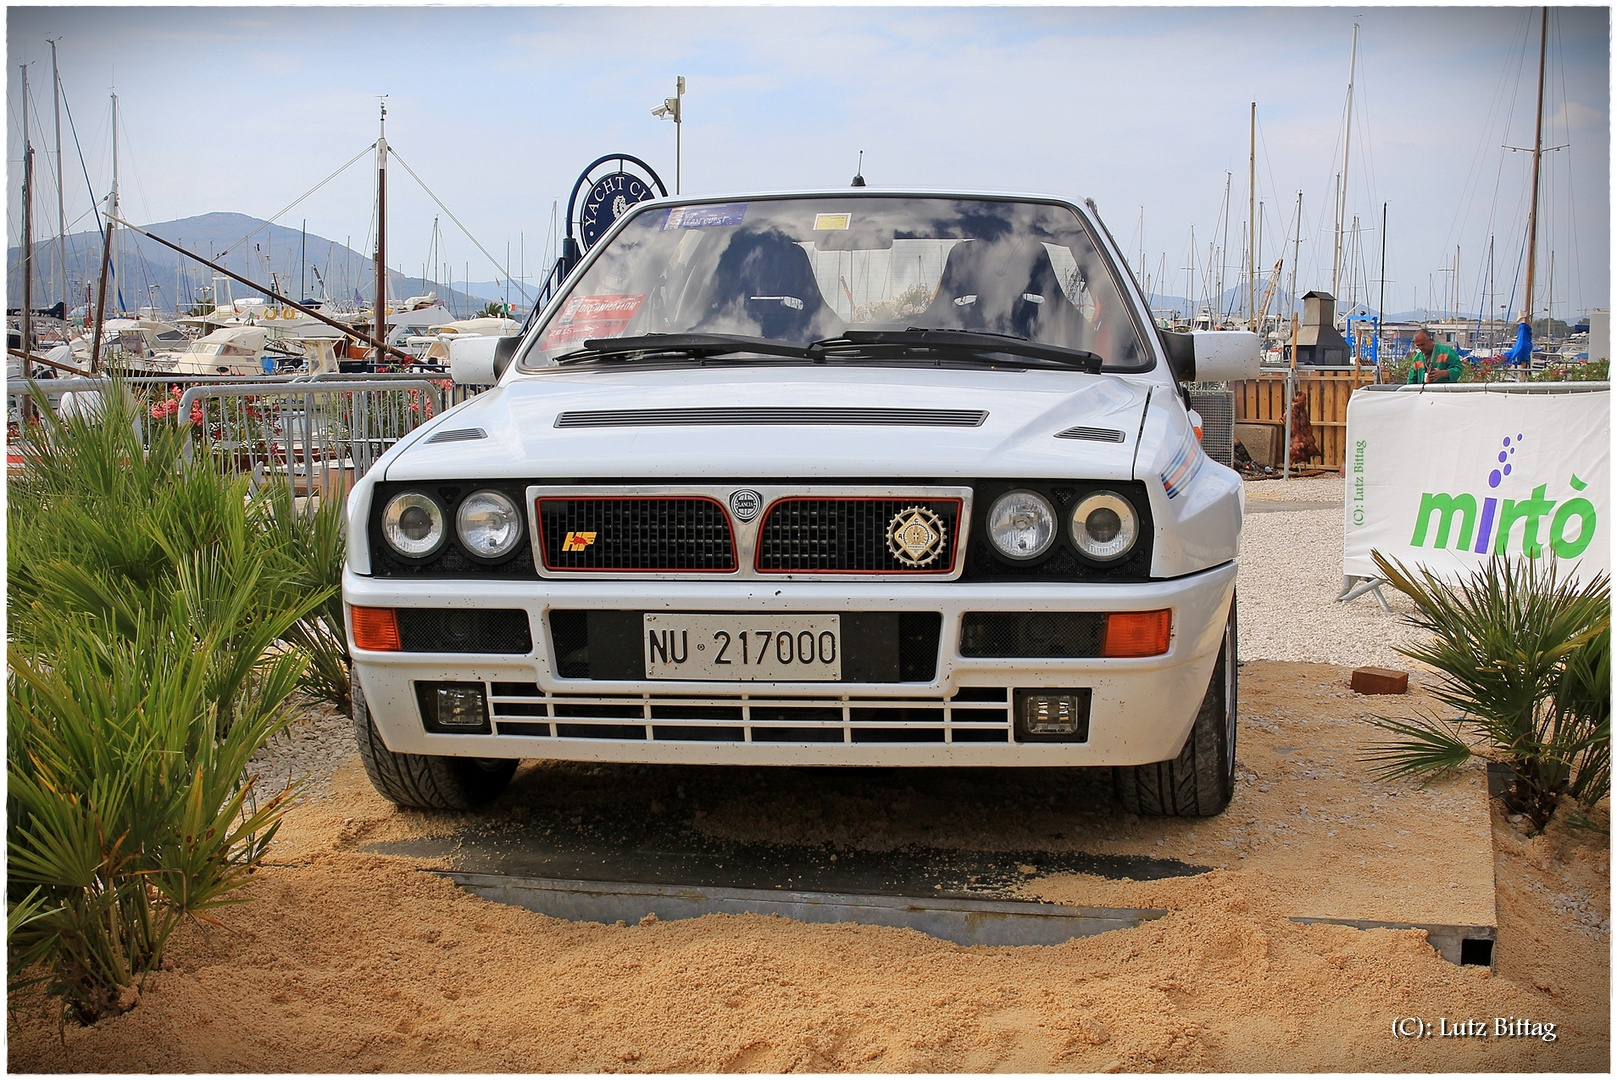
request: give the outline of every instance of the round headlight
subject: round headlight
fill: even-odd
[[[492,490],[481,490],[471,494],[461,502],[456,514],[456,529],[459,540],[469,553],[482,558],[497,558],[511,552],[521,539],[522,531],[521,515],[516,504],[505,494]]]
[[[1139,534],[1138,516],[1128,500],[1111,491],[1094,492],[1080,501],[1073,513],[1070,525],[1072,541],[1082,554],[1093,561],[1108,562],[1124,557],[1133,548]]]
[[[387,503],[382,516],[382,532],[387,543],[399,553],[412,558],[418,558],[431,554],[442,544],[445,536],[445,524],[443,511],[433,499],[419,492],[404,492],[395,496]]]
[[[1054,541],[1056,533],[1056,517],[1051,504],[1039,494],[1028,491],[1013,491],[1001,496],[991,505],[987,520],[989,536],[994,547],[1003,556],[1017,560],[1032,559],[1045,553]]]

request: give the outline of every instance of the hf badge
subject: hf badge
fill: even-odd
[[[887,530],[887,546],[892,555],[904,566],[914,568],[923,567],[935,561],[942,552],[946,537],[946,531],[942,518],[930,509],[920,506],[912,506],[902,510],[890,520]]]

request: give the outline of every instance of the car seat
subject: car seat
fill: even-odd
[[[918,323],[929,328],[960,329],[1012,335],[1077,348],[1083,331],[1083,315],[1068,299],[1046,249],[1039,242],[965,240],[950,249],[935,297]]]
[[[772,339],[804,342],[841,333],[842,322],[825,302],[805,249],[784,233],[773,229],[758,233],[737,233],[720,257],[709,282],[707,306],[693,330],[751,334]]]

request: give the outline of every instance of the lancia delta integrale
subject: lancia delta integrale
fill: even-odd
[[[470,808],[497,796],[522,758],[749,765],[1110,766],[1125,808],[1148,814],[1215,815],[1231,799],[1237,720],[1236,564],[1244,504],[1238,475],[1204,455],[1182,383],[1256,373],[1254,334],[1164,334],[1094,208],[1042,197],[857,192],[646,202],[627,209],[521,337],[459,340],[449,352],[456,381],[495,385],[400,440],[351,491],[345,591],[354,674],[354,720],[364,764],[378,792],[402,806]]]

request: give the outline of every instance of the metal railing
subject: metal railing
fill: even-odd
[[[1608,381],[1571,381],[1564,382],[1511,383],[1507,382],[1483,383],[1380,384],[1364,386],[1359,389],[1382,392],[1421,393],[1469,393],[1562,394],[1596,392],[1609,392],[1612,384]]]
[[[22,405],[36,386],[54,410],[66,394],[101,394],[116,385],[133,394],[142,442],[149,445],[148,431],[158,423],[177,423],[189,427],[188,459],[205,452],[231,472],[251,475],[254,487],[284,482],[293,496],[341,495],[391,447],[417,427],[485,388],[460,386],[410,373],[327,374],[266,376],[248,381],[239,376],[159,376],[49,379],[40,381],[7,380],[9,418],[18,422],[17,437],[27,438]],[[98,408],[92,398],[77,403],[89,412]]]
[[[340,496],[398,441],[442,410],[442,391],[425,379],[376,379],[310,380],[297,383],[243,383],[196,386],[184,391],[175,406],[176,419],[191,426],[188,459],[201,449],[228,470],[251,475],[255,486],[286,482],[293,496]]]

